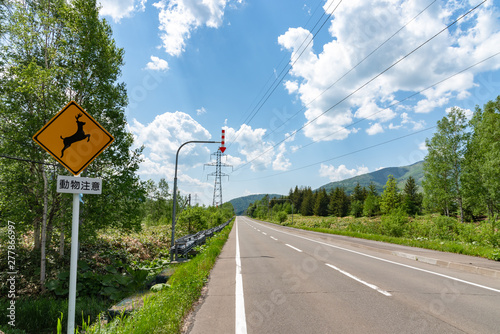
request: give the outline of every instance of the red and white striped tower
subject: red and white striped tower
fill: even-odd
[[[225,131],[226,130],[222,129],[221,142],[221,147],[219,147],[219,149],[223,154],[226,148],[225,145]]]

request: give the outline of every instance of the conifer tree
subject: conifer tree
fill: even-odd
[[[403,206],[405,210],[410,216],[414,216],[419,213],[422,201],[421,195],[418,192],[418,188],[415,179],[411,176],[406,180],[403,196]]]
[[[400,206],[400,198],[397,187],[397,182],[393,175],[389,175],[385,186],[384,187],[384,191],[381,196],[380,203],[381,214],[390,214],[394,210]]]
[[[322,189],[317,192],[316,197],[314,208],[314,214],[318,216],[327,216],[328,212],[328,207],[329,201],[328,196],[325,189]]]

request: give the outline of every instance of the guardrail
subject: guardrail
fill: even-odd
[[[234,216],[227,221],[219,226],[196,233],[191,235],[185,236],[176,240],[170,250],[175,256],[175,260],[177,261],[180,255],[184,258],[195,246],[203,245],[206,241],[206,239],[211,237],[215,234],[219,232],[225,227],[232,221]]]

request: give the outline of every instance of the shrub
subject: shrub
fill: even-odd
[[[399,237],[403,236],[404,233],[407,228],[408,222],[408,217],[405,211],[401,208],[397,208],[392,210],[390,214],[382,216],[381,220],[381,224],[383,233],[390,236]]]
[[[355,217],[361,217],[363,214],[363,203],[360,201],[352,201],[351,204],[351,215]]]
[[[276,213],[276,218],[279,222],[281,224],[285,222],[287,220],[288,216],[285,211],[280,211]]]
[[[457,239],[459,232],[460,228],[458,220],[455,218],[440,215],[433,220],[435,225],[433,231],[436,237],[440,239],[449,240],[453,240]]]

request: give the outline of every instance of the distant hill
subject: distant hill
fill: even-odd
[[[258,200],[262,199],[266,194],[253,194],[255,195],[250,195],[236,198],[229,201],[233,206],[235,211],[236,215],[240,215],[243,214],[250,204],[253,203]],[[282,196],[283,195],[275,194],[267,194],[271,198],[277,198]]]
[[[324,185],[315,190],[325,189],[329,192],[337,187],[344,187],[347,193],[350,194],[359,181],[360,187],[368,187],[371,181],[375,184],[380,195],[383,191],[383,187],[386,183],[389,175],[393,175],[397,179],[399,188],[403,189],[407,179],[411,176],[415,179],[421,191],[422,187],[422,181],[424,177],[423,170],[423,160],[412,165],[400,167],[390,167],[381,169],[377,171],[361,175],[341,181],[333,182]]]

